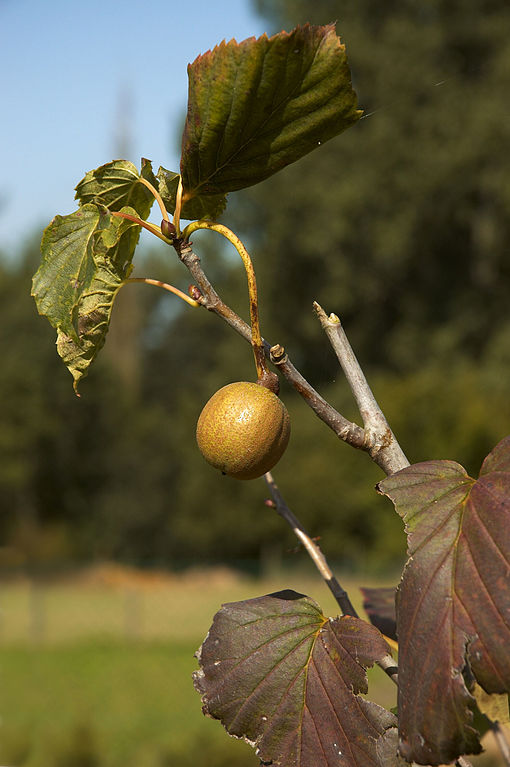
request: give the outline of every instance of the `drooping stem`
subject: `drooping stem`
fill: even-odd
[[[339,361],[356,402],[363,421],[367,451],[373,456],[384,453],[393,473],[409,465],[409,461],[403,452],[390,427],[369,385],[342,326],[339,318],[334,314],[327,315],[318,303],[314,302],[314,309]]]
[[[260,330],[257,287],[255,273],[250,256],[241,240],[229,229],[224,225],[208,221],[196,221],[188,225],[182,233],[183,238],[186,242],[193,232],[202,229],[214,231],[220,234],[233,244],[240,256],[243,262],[247,278],[250,303],[251,339],[259,383],[263,382],[273,375],[268,369],[266,361],[264,346]]]
[[[139,182],[145,185],[151,192],[155,198],[159,206],[163,220],[169,221],[169,216],[164,204],[161,196],[158,191],[149,181],[142,177],[139,177]]]
[[[168,291],[179,297],[193,307],[200,307],[201,304],[177,288],[167,283],[151,278],[143,278],[128,278],[124,283],[143,283],[159,287]]]

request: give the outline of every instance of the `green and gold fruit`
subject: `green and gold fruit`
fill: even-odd
[[[204,407],[198,420],[196,436],[199,448],[206,460],[213,466],[229,476],[239,479],[253,479],[261,476],[276,464],[284,452],[288,443],[290,434],[290,421],[287,409],[277,395],[265,387],[253,382],[236,382],[223,387],[214,394]]]

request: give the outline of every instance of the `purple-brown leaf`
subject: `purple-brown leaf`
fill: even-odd
[[[378,631],[368,623],[348,616],[333,620],[325,618],[314,601],[293,591],[285,591],[258,598],[224,605],[217,615],[199,654],[201,670],[195,674],[195,685],[203,697],[203,712],[221,721],[230,734],[244,739],[254,746],[261,760],[284,767],[383,767],[377,752],[378,741],[396,721],[391,713],[359,696],[367,691],[366,668],[390,653],[388,646]]]
[[[363,607],[373,625],[377,627],[385,636],[396,641],[397,637],[396,632],[395,587],[391,587],[373,588],[361,587],[361,591],[363,595]]]
[[[488,693],[505,693],[510,689],[510,438],[506,437],[486,458],[477,481],[470,478],[459,464],[449,461],[431,461],[413,465],[382,481],[378,489],[391,498],[406,525],[409,557],[397,595],[397,628],[399,644],[399,719],[401,751],[408,760],[435,765],[452,761],[461,753],[477,753],[480,749],[477,732],[472,727],[473,698],[465,681],[471,674]]]

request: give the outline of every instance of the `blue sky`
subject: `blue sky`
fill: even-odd
[[[2,74],[2,113],[0,121],[0,140],[2,148],[2,171],[0,175],[0,249],[13,255],[34,228],[44,227],[56,213],[66,214],[75,209],[74,187],[87,171],[119,156],[119,111],[128,116],[127,157],[138,165],[142,155],[172,170],[178,170],[178,147],[187,100],[187,63],[225,38],[241,39],[271,31],[266,21],[257,14],[250,0],[190,0],[186,3],[173,0],[145,2],[102,0],[45,0],[0,0],[0,70]]]

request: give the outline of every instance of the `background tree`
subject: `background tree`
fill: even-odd
[[[347,45],[354,83],[366,116],[354,130],[325,145],[321,152],[269,180],[264,186],[244,191],[241,223],[265,256],[258,268],[264,281],[262,295],[271,314],[272,328],[290,339],[315,379],[330,380],[332,367],[320,367],[310,350],[317,340],[313,316],[305,309],[318,294],[325,304],[337,306],[357,350],[372,365],[403,373],[442,358],[451,365],[456,357],[480,361],[496,337],[508,334],[506,290],[510,276],[506,248],[510,228],[508,213],[510,198],[506,93],[510,69],[510,44],[506,35],[510,14],[508,3],[476,0],[467,3],[434,1],[425,8],[417,2],[399,2],[388,5],[363,2],[259,0],[258,8],[274,22],[274,30],[308,21],[320,25],[339,18],[342,38]]]
[[[343,412],[353,415],[350,395],[310,308],[314,298],[338,313],[399,438],[412,461],[454,455],[472,472],[504,432],[510,409],[505,387],[510,354],[510,327],[505,296],[509,282],[506,252],[510,198],[506,93],[510,69],[507,5],[503,2],[431,3],[426,10],[410,1],[377,8],[367,2],[259,2],[277,29],[305,21],[324,23],[340,18],[358,95],[367,115],[355,128],[262,184],[230,196],[229,221],[250,246],[258,276],[263,334],[285,345],[310,381]],[[78,402],[28,295],[30,276],[39,258],[36,236],[12,266],[1,262],[2,322],[0,337],[2,401],[14,404],[3,408],[0,481],[4,529],[22,550],[30,547],[21,520],[38,519],[53,554],[85,555],[173,565],[189,562],[257,560],[268,547],[284,552],[295,545],[276,519],[262,509],[263,490],[254,483],[219,482],[194,448],[195,419],[211,393],[225,383],[251,375],[251,356],[244,343],[204,312],[189,312],[155,289],[133,286],[123,289],[137,293],[141,313],[138,336],[123,332],[135,353],[140,379],[129,396],[113,346],[90,375]],[[322,534],[328,554],[347,565],[390,565],[403,549],[401,522],[389,513],[382,527],[374,508],[381,503],[372,489],[381,476],[368,460],[339,444],[283,383],[282,393],[293,420],[293,436],[277,474],[292,506],[299,501],[303,521],[313,534]],[[247,318],[245,277],[234,256],[205,232],[194,235],[194,243],[223,298]],[[188,286],[188,275],[170,252],[149,252],[137,273]],[[208,528],[202,526],[204,497],[208,504]],[[90,433],[91,411],[97,426]]]

